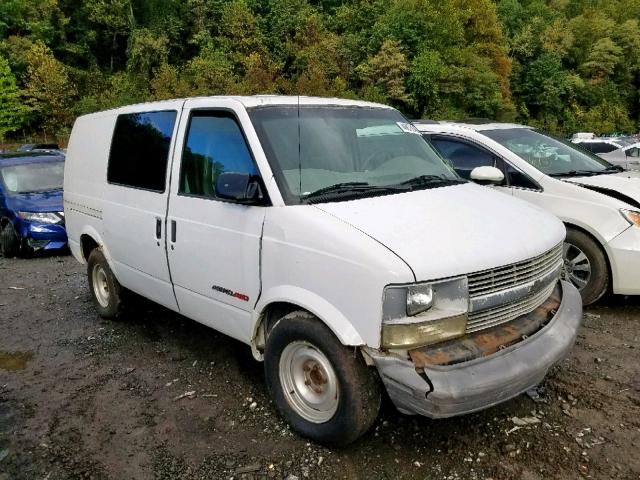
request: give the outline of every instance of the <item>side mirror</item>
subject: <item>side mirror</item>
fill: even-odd
[[[470,179],[480,184],[485,185],[497,185],[501,184],[504,180],[504,175],[502,171],[495,167],[487,166],[481,166],[473,169],[470,174]]]
[[[262,190],[258,178],[247,173],[233,172],[225,172],[218,175],[216,182],[216,195],[218,198],[235,201],[241,203],[253,204],[258,203],[263,199]]]

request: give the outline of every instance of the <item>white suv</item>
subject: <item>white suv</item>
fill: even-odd
[[[541,209],[462,180],[396,110],[381,105],[336,99],[262,96],[194,98],[130,106],[80,117],[73,126],[66,163],[64,200],[69,241],[74,257],[87,265],[89,284],[97,311],[104,317],[118,316],[124,287],[249,345],[257,360],[264,360],[266,382],[276,407],[299,433],[321,442],[345,445],[369,429],[379,410],[382,384],[399,410],[437,418],[472,412],[506,400],[541,382],[550,367],[565,357],[574,342],[581,319],[580,295],[570,283],[559,281],[564,225]]]
[[[444,158],[448,159],[460,175],[469,179],[471,170],[477,167],[496,167],[498,178],[490,179],[497,189],[515,197],[529,201],[558,216],[567,226],[567,237],[564,247],[565,267],[562,275],[580,289],[585,305],[595,302],[610,288],[614,293],[635,295],[640,294],[640,172],[622,172],[620,167],[614,166],[596,156],[575,148],[571,143],[554,138],[522,125],[499,123],[475,124],[431,121],[415,123],[417,127]]]

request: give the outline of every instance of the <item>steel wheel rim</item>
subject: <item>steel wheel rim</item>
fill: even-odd
[[[110,298],[109,285],[107,279],[107,275],[105,269],[100,265],[96,265],[93,270],[92,275],[92,282],[94,294],[99,304],[104,308],[108,307]]]
[[[571,282],[580,291],[584,289],[591,279],[592,269],[589,259],[583,251],[575,245],[565,242],[563,245],[563,259],[562,278]]]
[[[337,410],[339,402],[339,385],[337,376],[328,358],[318,349],[310,343],[303,341],[295,341],[285,347],[280,357],[279,366],[279,375],[281,384],[286,401],[295,412],[307,421],[318,424],[327,422],[332,418]]]

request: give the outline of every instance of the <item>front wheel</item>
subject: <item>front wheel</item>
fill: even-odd
[[[276,406],[282,415],[298,433],[320,443],[334,445],[345,445],[354,441],[369,429],[378,415],[381,399],[380,386],[376,373],[367,367],[359,353],[352,348],[344,347],[329,329],[317,318],[307,312],[295,311],[280,319],[270,331],[265,348],[265,375],[268,389]]]
[[[567,234],[563,249],[564,263],[562,273],[562,278],[572,283],[580,291],[584,305],[589,305],[595,302],[605,294],[609,285],[609,273],[606,258],[602,250],[591,237],[581,231],[571,228],[567,228]]]
[[[4,258],[12,258],[16,256],[20,253],[20,247],[21,241],[12,223],[8,222],[3,228],[0,228],[0,252]]]

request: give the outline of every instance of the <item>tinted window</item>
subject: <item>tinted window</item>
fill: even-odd
[[[640,148],[638,147],[634,147],[629,149],[626,151],[626,156],[629,157],[640,157]]]
[[[253,175],[259,175],[256,168],[239,125],[231,114],[224,112],[195,112],[191,119],[183,154],[179,192],[184,194],[212,198],[216,198],[215,186],[218,175],[223,172],[246,173]]]
[[[107,175],[108,182],[131,187],[163,192],[165,188],[167,164],[171,139],[176,117],[176,111],[163,111],[159,112],[140,113],[119,115],[115,127],[112,142]]]
[[[600,142],[589,142],[581,144],[590,151],[597,154],[600,153],[608,153],[613,151],[617,149],[616,146],[608,143]]]
[[[471,171],[476,167],[485,166],[495,166],[495,157],[487,151],[471,145],[465,142],[433,136],[431,142],[444,158],[449,160],[453,165],[456,171],[464,178],[469,179]]]
[[[509,186],[521,188],[540,190],[540,187],[531,180],[527,175],[513,167],[513,166],[505,162]]]
[[[593,153],[596,143],[586,142],[581,142],[576,144],[581,148]]]

